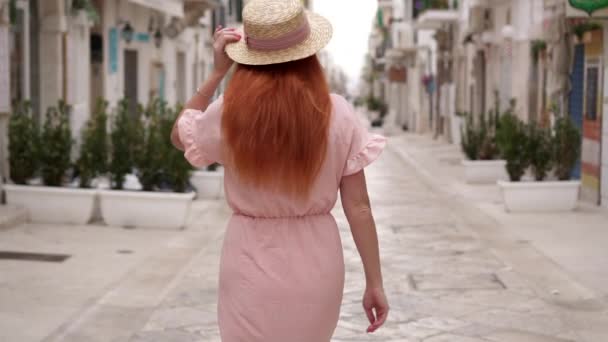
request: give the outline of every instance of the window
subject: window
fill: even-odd
[[[592,66],[588,66],[586,71],[585,94],[585,115],[587,120],[597,120],[598,110],[599,105],[598,101],[599,97],[598,95],[599,89],[599,65],[594,65]]]
[[[15,24],[9,34],[10,81],[10,94],[11,102],[25,100],[30,98],[30,78],[29,61],[30,57],[29,34],[29,18],[28,3],[23,1],[16,1]]]

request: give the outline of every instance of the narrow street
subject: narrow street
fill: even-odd
[[[365,283],[359,258],[341,208],[334,209],[340,227],[344,246],[347,275],[341,319],[333,341],[384,341],[466,342],[485,341],[516,342],[522,341],[557,342],[563,341],[598,342],[608,339],[608,317],[605,303],[586,299],[586,293],[573,283],[549,260],[523,241],[509,240],[508,233],[498,232],[486,218],[481,217],[436,188],[398,147],[391,146],[377,163],[368,169],[368,181],[380,238],[385,285],[392,308],[389,321],[376,335],[365,335],[366,319],[361,307],[361,298]],[[217,225],[208,225],[217,232],[190,266],[189,270],[170,292],[132,341],[219,341],[215,315],[215,297],[222,225],[226,219],[220,219]],[[556,277],[560,277],[560,298],[549,282]],[[534,279],[527,277],[528,272],[536,275]]]
[[[380,239],[385,287],[392,308],[387,324],[374,335],[364,334],[368,324],[360,304],[365,282],[362,267],[345,218],[339,205],[334,212],[340,227],[344,247],[347,276],[341,318],[334,337],[335,342],[374,341],[391,342],[477,342],[603,342],[608,340],[608,308],[605,290],[591,285],[602,282],[602,259],[591,260],[583,255],[584,268],[568,269],[533,242],[515,233],[513,227],[479,209],[472,197],[467,200],[457,190],[461,188],[473,189],[453,180],[455,147],[422,136],[406,135],[392,138],[382,157],[366,171]],[[139,229],[129,230],[101,225],[77,226],[26,224],[2,232],[0,247],[7,249],[20,247],[69,254],[71,259],[59,264],[6,261],[0,264],[0,341],[50,341],[220,342],[216,319],[216,298],[219,259],[224,229],[231,212],[222,201],[195,201],[186,231],[172,231]],[[586,231],[575,223],[583,216],[586,226],[603,225],[605,212],[584,212],[565,216],[566,228],[549,223],[549,231]],[[540,233],[531,223],[542,217],[512,216],[512,222],[523,222]],[[494,187],[487,186],[480,196],[492,201]],[[432,166],[427,160],[438,160],[445,164]],[[588,273],[599,274],[600,278],[587,277]],[[599,248],[605,238],[597,236]],[[570,237],[574,245],[582,243]],[[554,221],[561,216],[550,216]]]

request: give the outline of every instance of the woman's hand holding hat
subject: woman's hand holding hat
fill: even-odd
[[[234,28],[224,28],[223,29],[221,25],[216,28],[214,35],[214,71],[222,75],[225,75],[233,64],[235,62],[225,53],[225,48],[228,43],[238,42],[242,38],[241,34],[237,32]]]

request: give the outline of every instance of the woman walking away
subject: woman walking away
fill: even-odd
[[[385,138],[368,133],[347,101],[339,95],[331,95],[316,54],[331,39],[332,27],[327,20],[303,9],[300,0],[251,0],[243,11],[244,31],[218,27],[214,36],[214,72],[188,103],[176,122],[171,137],[174,145],[185,152],[185,157],[193,166],[203,167],[215,162],[224,164],[226,198],[233,212],[224,239],[220,264],[218,318],[222,342],[329,342],[337,325],[343,293],[345,272],[342,247],[338,227],[330,212],[336,203],[339,189],[346,215],[364,266],[366,287],[363,297],[363,309],[370,322],[366,332],[373,332],[385,322],[389,310],[383,287],[375,223],[371,213],[363,169],[379,156],[385,145]],[[225,94],[209,105],[210,99],[234,62],[238,63]]]

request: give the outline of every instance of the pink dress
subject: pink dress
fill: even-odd
[[[307,205],[298,204],[288,198],[241,184],[230,167],[225,170],[225,189],[227,201],[234,213],[228,225],[223,244],[220,266],[218,310],[218,321],[223,342],[329,342],[337,325],[344,286],[344,261],[338,227],[330,212],[336,203],[341,178],[358,172],[375,160],[381,153],[387,141],[381,136],[369,134],[348,102],[339,95],[331,95],[334,108],[330,125],[328,153]],[[178,124],[179,135],[186,149],[185,156],[193,166],[202,167],[221,160],[221,131],[222,97],[209,106],[206,111],[186,110]]]

